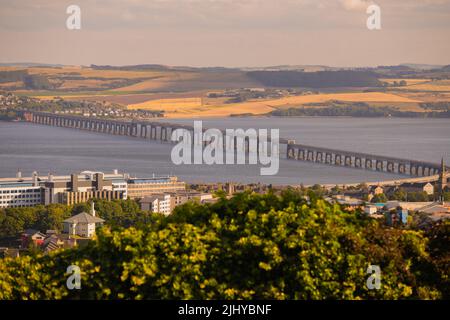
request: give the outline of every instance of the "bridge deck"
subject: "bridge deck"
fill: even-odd
[[[82,129],[86,130],[147,138],[147,126],[151,127],[150,139],[162,140],[170,142],[170,130],[179,129],[194,130],[193,126],[163,122],[164,121],[121,120],[102,118],[96,118],[73,115],[56,114],[41,112],[24,112],[24,116],[27,121],[50,125]],[[410,168],[409,174],[414,175],[430,175],[434,175],[440,168],[439,164],[425,161],[406,159],[380,155],[327,148],[295,143],[295,140],[286,138],[280,138],[279,141],[282,146],[286,146],[286,154],[288,155],[291,150],[315,152],[317,157],[310,159],[309,155],[301,160],[331,164],[323,160],[323,154],[329,154],[341,157],[354,157],[359,166],[350,160],[345,159],[343,165],[351,167],[355,167],[363,169],[373,169],[371,165],[370,167],[361,166],[360,162],[364,159],[371,161],[381,162],[381,170],[388,172],[398,171],[401,173],[406,173],[404,166],[408,165]],[[120,129],[114,129],[111,133],[111,126],[120,126]],[[159,138],[156,131],[159,126],[161,132]],[[386,168],[382,162],[388,162]],[[380,169],[377,162],[376,169]],[[105,129],[106,125],[110,127],[109,129]],[[140,126],[140,132],[138,132],[138,126]],[[203,132],[209,129],[203,128]],[[227,130],[221,130],[223,134]],[[421,173],[417,170],[421,167]],[[145,134],[141,133],[144,128]],[[164,128],[164,138],[162,132]]]

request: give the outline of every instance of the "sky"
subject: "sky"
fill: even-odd
[[[450,0],[103,0],[0,0],[0,62],[31,62],[72,65],[108,65],[160,64],[182,66],[256,67],[282,65],[324,65],[342,67],[358,67],[412,63],[450,65]],[[69,5],[78,5],[81,10],[81,30],[70,30],[65,26],[69,15],[65,12]],[[373,3],[381,8],[381,30],[369,30],[366,24],[369,14],[365,11]]]

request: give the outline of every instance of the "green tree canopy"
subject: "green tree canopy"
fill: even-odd
[[[439,247],[439,238],[448,236],[448,226],[428,232],[437,238],[431,242],[423,231],[388,228],[381,223],[360,213],[350,213],[311,194],[307,197],[290,190],[278,196],[272,193],[261,195],[245,192],[230,199],[222,198],[215,204],[188,203],[177,208],[172,216],[151,215],[144,226],[100,230],[97,237],[87,247],[15,259],[6,258],[0,265],[0,299],[42,298],[103,299],[377,299],[448,298],[448,292],[443,289],[448,271],[444,257],[448,256],[448,246]],[[66,290],[66,268],[72,264],[80,266],[82,279],[82,290]],[[378,291],[367,288],[367,269],[371,264],[381,267],[381,287]],[[434,257],[439,257],[440,264],[435,264]]]

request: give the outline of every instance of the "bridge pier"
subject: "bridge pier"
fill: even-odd
[[[389,162],[388,160],[387,165],[387,171],[391,173],[393,173],[395,170],[395,166],[393,162]]]
[[[355,157],[355,167],[358,168],[362,168],[362,159],[359,157]]]
[[[333,162],[333,157],[331,153],[326,153],[325,159],[325,163],[328,164],[332,164]]]
[[[317,152],[316,161],[316,162],[321,163],[323,162],[323,153],[321,152]]]
[[[384,166],[383,161],[377,160],[376,161],[376,170],[378,171],[382,171],[384,170]]]
[[[342,161],[342,156],[340,155],[335,155],[335,164],[339,166],[341,166],[343,164]]]
[[[351,156],[345,156],[345,166],[349,167],[353,167],[351,166],[353,165]]]
[[[298,152],[297,159],[300,160],[306,160],[305,151],[306,150],[300,149],[302,150],[298,150]]]
[[[390,173],[396,173],[420,177],[435,175],[440,172],[440,168],[439,164],[380,156],[354,152],[343,151],[297,144],[292,140],[281,139],[283,146],[287,145],[283,152],[285,156],[289,159],[339,166],[343,166]],[[166,124],[158,122],[132,122],[91,118],[70,115],[54,114],[39,112],[26,112],[25,120],[38,124],[77,129],[95,132],[115,135],[130,136],[164,142],[170,142],[173,130],[177,128],[183,128],[189,130],[194,138],[193,128],[187,126]],[[249,141],[245,139],[245,142],[241,148],[247,152],[250,148]],[[256,150],[264,146],[257,142]],[[235,140],[234,149],[239,150]]]

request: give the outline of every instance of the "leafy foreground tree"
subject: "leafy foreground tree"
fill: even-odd
[[[310,192],[308,204],[301,194],[289,191],[279,196],[270,193],[266,195],[242,193],[229,200],[222,198],[215,204],[204,205],[189,203],[179,207],[171,217],[152,216],[145,227],[110,230],[106,227],[99,231],[97,238],[84,248],[61,251],[47,255],[28,256],[15,259],[5,259],[0,262],[0,299],[195,299],[412,299],[448,298],[448,224],[427,232],[435,238],[429,242],[423,231],[387,228],[378,222],[358,214],[344,212],[339,206],[328,204]],[[68,290],[66,286],[68,265],[77,265],[81,270],[81,290]],[[366,283],[369,276],[366,272],[369,265],[378,265],[381,269],[381,289],[370,290]],[[432,255],[440,258],[436,265]],[[445,245],[438,238],[447,239]]]

